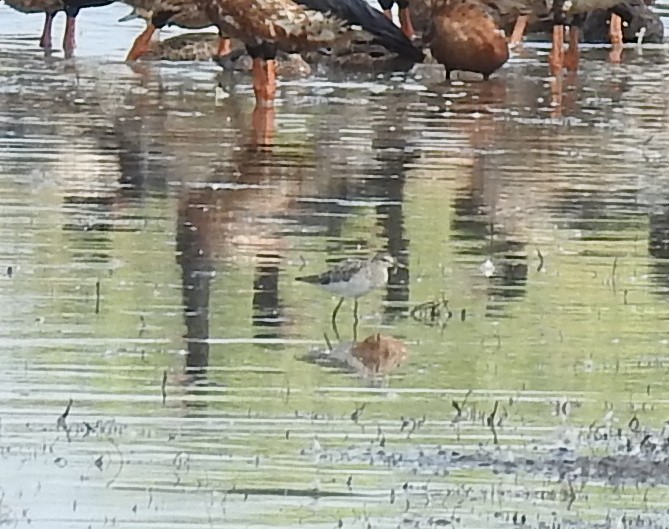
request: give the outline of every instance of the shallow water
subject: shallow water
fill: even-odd
[[[665,329],[669,313],[669,188],[666,78],[669,74],[666,48],[627,49],[622,66],[607,64],[605,48],[585,50],[580,75],[565,78],[561,102],[553,105],[543,46],[529,46],[488,83],[442,83],[440,69],[424,65],[407,74],[370,76],[323,74],[282,84],[276,114],[253,112],[250,78],[243,74],[220,76],[216,65],[160,64],[131,68],[121,60],[139,25],[110,24],[126,12],[118,6],[83,12],[76,59],[45,58],[35,44],[42,18],[21,16],[0,5],[0,300],[3,315],[0,326],[0,525],[23,527],[314,527],[505,527],[521,521],[539,527],[590,524],[662,526],[667,524],[665,487],[564,479],[556,472],[500,471],[490,461],[548,457],[557,448],[603,451],[601,444],[588,445],[593,425],[627,429],[634,416],[644,427],[660,430],[669,413],[669,338]],[[365,256],[384,247],[408,266],[392,276],[388,288],[361,299],[359,337],[379,331],[405,341],[410,360],[382,381],[305,360],[310,349],[323,346],[336,299],[294,279],[348,256]],[[430,456],[440,448],[466,453],[487,452],[482,464],[455,465]],[[342,340],[352,339],[352,304],[346,301],[338,317]],[[421,303],[444,300],[435,311],[412,311]],[[486,422],[497,401],[494,433]],[[226,97],[216,102],[214,88],[219,81]],[[377,456],[381,449],[404,463]],[[73,407],[59,423],[70,398]]]

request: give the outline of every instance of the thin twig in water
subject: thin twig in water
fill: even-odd
[[[462,403],[458,403],[458,402],[454,400],[452,401],[452,405],[455,409],[457,413],[457,415],[454,420],[458,420],[462,417],[465,405],[468,398],[473,392],[474,391],[470,388],[463,399]]]
[[[57,429],[63,428],[62,429],[67,431],[67,427],[66,420],[69,414],[73,401],[74,400],[70,399],[64,411],[59,417],[57,421]]]
[[[324,333],[324,339],[329,352],[330,352],[333,350],[332,345],[327,335],[327,333]]]
[[[100,282],[99,278],[96,282],[96,299],[95,310],[95,314],[99,314],[100,310]]]
[[[351,420],[357,424],[361,414],[364,410],[366,406],[366,403],[361,404],[363,405],[357,406],[356,404],[356,408],[355,410],[351,415]]]
[[[612,267],[611,277],[612,285],[612,289],[615,293],[616,287],[616,277],[615,279],[617,267],[618,258],[617,255],[614,259]]]
[[[161,384],[162,400],[163,406],[165,405],[166,399],[166,392],[167,374],[167,370],[163,370],[162,386]]]
[[[537,272],[541,272],[543,270],[544,264],[544,257],[541,252],[539,248],[536,248],[537,255],[539,259],[539,265],[538,265],[536,270]]]
[[[109,488],[115,481],[119,476],[123,468],[124,464],[123,455],[121,451],[113,438],[109,438],[109,441],[116,450],[119,457],[119,467],[117,471],[113,477],[107,482],[106,487]]]
[[[573,486],[571,481],[568,476],[566,479],[568,484],[569,492],[569,500],[567,506],[567,507],[568,512],[571,508],[577,497]]]
[[[493,409],[491,413],[487,419],[487,424],[490,428],[493,435],[493,441],[496,446],[498,444],[498,440],[497,433],[495,427],[495,418],[498,408],[500,402],[496,401],[495,402]]]

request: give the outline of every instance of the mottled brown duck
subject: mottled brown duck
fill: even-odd
[[[53,20],[58,12],[64,11],[67,17],[63,41],[63,49],[67,57],[70,56],[76,47],[75,32],[76,34],[76,19],[81,9],[85,8],[105,6],[110,4],[115,0],[5,0],[5,3],[10,7],[20,12],[28,14],[33,13],[45,13],[45,20],[42,34],[39,43],[42,48],[49,50],[52,48],[52,26]]]
[[[447,79],[454,70],[477,72],[487,78],[509,59],[509,51],[506,38],[495,18],[496,13],[487,5],[479,0],[433,0],[432,19],[424,37],[425,44],[429,46],[435,60],[445,67]]]
[[[623,41],[622,20],[630,16],[630,11],[626,3],[622,3],[618,0],[554,0],[552,11],[553,19],[552,46],[549,58],[550,71],[555,75],[559,74],[564,67],[573,71],[578,68],[580,52],[579,47],[581,28],[589,12],[597,10],[603,10],[610,13],[609,28],[609,37],[612,47],[609,57],[612,62],[620,62],[621,58]],[[569,24],[569,46],[566,55],[564,49],[564,26]]]
[[[206,12],[202,9],[201,4],[190,0],[123,0],[133,8],[133,15],[125,17],[121,20],[137,17],[144,18],[147,22],[146,28],[135,40],[125,60],[133,61],[150,52],[152,39],[156,31],[168,26],[174,26],[190,30],[209,28],[212,24]],[[230,52],[230,40],[220,33],[217,49],[217,55],[224,55]]]
[[[271,103],[276,97],[276,56],[278,51],[296,52],[329,47],[350,40],[353,27],[360,27],[373,36],[374,40],[388,49],[418,62],[422,60],[423,55],[400,30],[380,12],[372,7],[364,0],[197,0],[221,33],[242,40],[253,60],[253,80],[254,92],[258,102]]]

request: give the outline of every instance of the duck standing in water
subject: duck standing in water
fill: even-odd
[[[579,61],[579,51],[580,29],[589,11],[600,9],[612,11],[609,26],[609,32],[612,49],[610,56],[611,62],[620,62],[623,41],[622,26],[622,18],[615,12],[624,7],[619,0],[554,0],[552,7],[553,23],[552,46],[549,58],[549,64],[552,75],[558,75],[565,66],[571,70],[577,70]],[[569,47],[566,55],[564,49],[564,29],[565,25],[569,25]]]
[[[39,45],[46,50],[52,49],[52,26],[53,20],[58,12],[64,11],[67,17],[63,41],[63,48],[64,52],[67,57],[71,56],[76,46],[75,36],[76,24],[76,18],[82,8],[105,6],[111,4],[115,0],[4,0],[7,5],[17,11],[27,14],[45,12],[45,21],[42,34]]]
[[[151,51],[151,40],[155,32],[166,26],[175,26],[186,29],[202,29],[212,26],[210,19],[199,3],[188,0],[124,0],[124,2],[132,6],[134,13],[120,20],[126,20],[136,17],[144,18],[147,22],[145,30],[136,38],[126,57],[126,61],[134,61],[147,54]],[[230,52],[231,48],[230,40],[224,35],[219,33],[218,55],[225,55]]]
[[[289,53],[313,49],[325,48],[350,38],[353,26],[358,26],[373,36],[374,40],[389,50],[418,62],[423,59],[423,55],[400,30],[379,11],[367,4],[365,0],[196,0],[213,23],[218,27],[220,33],[242,40],[253,60],[253,84],[256,101],[271,105],[276,95],[276,56],[279,49]]]
[[[495,18],[496,13],[487,5],[479,0],[433,0],[432,11],[432,18],[424,36],[424,41],[429,47],[435,60],[445,67],[447,80],[453,70],[473,71],[482,74],[486,79],[509,59],[509,51],[506,38]]]

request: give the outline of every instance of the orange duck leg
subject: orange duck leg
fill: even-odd
[[[612,48],[609,55],[610,61],[614,63],[621,63],[623,45],[622,20],[619,15],[613,14],[611,15],[609,31]]]
[[[266,60],[261,58],[254,58],[252,70],[253,83],[253,87],[256,99],[257,105],[269,107],[273,106],[274,101],[276,97],[276,61],[273,59]]]
[[[523,39],[528,22],[528,15],[520,15],[516,20],[511,36],[509,40],[509,46],[514,47],[520,45]]]
[[[567,51],[564,56],[564,67],[570,71],[577,71],[578,69],[580,59],[579,42],[579,36],[580,28],[573,24],[569,29],[569,43]]]
[[[410,39],[414,38],[415,34],[410,15],[410,7],[399,9],[399,13],[400,27],[405,36]]]
[[[217,51],[217,55],[221,57],[227,55],[231,52],[231,42],[229,38],[221,36],[219,36],[219,42]]]
[[[135,40],[131,48],[126,57],[126,61],[134,61],[136,60],[149,51],[151,39],[157,28],[150,21],[144,31],[135,39]]]
[[[557,24],[553,26],[552,43],[552,47],[549,56],[549,66],[552,75],[556,76],[562,73],[564,54],[564,26],[561,24]]]
[[[63,47],[64,53],[66,57],[70,57],[73,53],[76,47],[75,32],[76,34],[76,18],[72,16],[68,15],[66,19],[66,23],[64,35],[63,40]]]
[[[50,13],[48,11],[45,15],[45,21],[43,31],[39,44],[41,48],[48,50],[52,48],[52,23],[56,15],[56,12]]]

